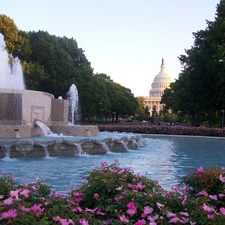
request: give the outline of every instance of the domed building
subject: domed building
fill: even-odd
[[[149,92],[149,96],[147,97],[145,97],[144,103],[144,107],[148,106],[150,115],[151,117],[153,114],[157,114],[158,115],[161,109],[162,111],[163,107],[160,103],[161,99],[161,98],[164,92],[164,88],[165,90],[169,86],[172,81],[172,80],[169,74],[167,74],[165,70],[164,59],[162,59],[161,70],[154,78],[153,83],[152,81],[151,89]]]

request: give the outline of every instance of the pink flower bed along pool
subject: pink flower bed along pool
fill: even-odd
[[[213,136],[224,137],[225,135],[225,129],[217,128],[211,128],[202,126],[198,127],[184,126],[178,126],[158,125],[99,125],[99,131],[104,131],[115,132],[113,131],[122,132],[128,132],[144,134],[159,134],[180,135],[186,135],[205,136]]]
[[[181,178],[180,186],[175,187],[168,191],[166,191],[160,186],[156,180],[149,179],[139,173],[135,174],[130,167],[121,167],[117,159],[112,165],[108,165],[107,162],[102,162],[100,168],[94,168],[89,172],[87,177],[82,186],[61,194],[56,191],[51,191],[49,186],[37,179],[35,182],[28,184],[24,183],[20,185],[14,183],[12,174],[5,174],[4,170],[0,181],[0,193],[1,203],[0,224],[53,224],[72,225],[79,224],[83,225],[94,224],[128,224],[141,225],[148,224],[152,225],[161,224],[225,224],[225,172],[224,168],[199,168],[195,171],[191,171],[190,174]]]

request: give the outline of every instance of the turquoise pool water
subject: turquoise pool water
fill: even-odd
[[[78,155],[70,157],[43,157],[17,158],[13,159],[5,158],[0,159],[0,169],[14,174],[16,181],[21,182],[33,182],[37,177],[41,180],[46,180],[49,185],[51,185],[53,190],[57,190],[60,192],[66,191],[76,185],[81,185],[81,182],[92,168],[93,167],[99,167],[102,162],[112,163],[117,159],[119,160],[121,167],[131,167],[135,173],[140,172],[150,178],[158,180],[160,185],[167,190],[177,185],[179,181],[178,177],[188,174],[190,169],[196,169],[200,167],[212,167],[216,166],[221,167],[225,167],[225,140],[221,139],[204,138],[178,137],[167,136],[163,137],[158,136],[156,137],[148,137],[144,138],[147,143],[147,146],[136,150],[130,150],[123,152],[114,153],[110,152],[102,155]]]

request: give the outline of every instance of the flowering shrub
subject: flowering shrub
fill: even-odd
[[[56,191],[48,191],[51,189],[45,183],[37,180],[33,183],[20,185],[14,182],[11,173],[8,177],[5,172],[0,180],[0,224],[36,224],[87,225],[98,225],[106,224],[119,225],[123,224],[132,225],[142,225],[147,224],[152,225],[175,224],[225,224],[225,170],[222,168],[200,168],[196,171],[189,174],[182,179],[180,186],[173,188],[169,191],[165,191],[155,180],[150,180],[139,173],[135,175],[130,168],[121,168],[117,159],[111,166],[104,161],[99,169],[95,168],[89,173],[85,184],[65,193],[59,193]]]
[[[178,126],[158,125],[98,125],[99,131],[107,131],[111,132],[115,131],[122,132],[128,132],[146,134],[159,134],[180,135],[188,135],[207,136],[213,136],[224,137],[225,135],[225,129],[217,128],[211,128],[202,126],[198,127],[182,126]]]
[[[189,188],[191,193],[196,194],[202,191],[202,190],[209,195],[214,195],[218,193],[223,193],[225,187],[224,183],[225,181],[225,177],[223,177],[225,173],[225,169],[223,168],[209,168],[203,169],[201,166],[197,171],[193,172],[188,175],[181,178],[181,183],[187,185]]]

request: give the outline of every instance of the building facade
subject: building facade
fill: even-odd
[[[169,74],[167,74],[165,70],[164,59],[162,59],[161,69],[159,73],[155,76],[151,86],[151,88],[149,92],[149,96],[145,97],[144,102],[144,107],[147,107],[148,105],[150,116],[152,116],[155,114],[159,115],[160,110],[164,109],[163,108],[162,104],[160,104],[161,98],[163,94],[165,89],[169,86],[172,81],[172,80]]]

